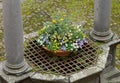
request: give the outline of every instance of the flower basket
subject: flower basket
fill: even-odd
[[[51,53],[56,56],[61,56],[62,57],[67,56],[73,52],[69,51],[65,51],[61,50],[53,51],[47,48],[48,47],[43,47],[43,49],[50,53]]]
[[[53,20],[49,22],[44,23],[44,27],[39,31],[39,37],[37,41],[37,43],[41,46],[47,51],[53,54],[53,55],[60,56],[68,56],[71,52],[75,52],[76,51],[80,48],[82,48],[85,43],[87,43],[86,36],[85,34],[82,26],[77,26],[73,25],[73,22],[65,16],[58,16],[54,18],[53,19]]]

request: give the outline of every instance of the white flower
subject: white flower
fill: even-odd
[[[44,42],[39,39],[36,41],[41,45],[43,45]]]
[[[73,48],[79,48],[77,44],[78,43],[74,43],[72,44]]]

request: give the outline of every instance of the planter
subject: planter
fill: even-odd
[[[55,56],[62,56],[60,57],[66,56],[68,56],[73,52],[69,51],[65,51],[61,50],[53,51],[47,48],[48,47],[43,47],[43,49],[50,53],[51,53]]]

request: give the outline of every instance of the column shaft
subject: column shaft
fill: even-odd
[[[110,0],[95,0],[94,16],[94,28],[91,32],[90,34],[93,39],[100,41],[109,41],[112,37],[113,35],[110,29],[110,23],[111,9],[111,5],[112,1]]]
[[[4,70],[11,74],[23,72],[25,70],[26,70],[27,67],[25,67],[26,65],[26,63],[24,59],[24,53],[23,38],[23,28],[22,19],[21,8],[21,4],[20,0],[3,0],[3,13],[4,29],[4,37],[5,41],[6,55],[6,60]],[[16,70],[18,69],[19,71]],[[14,70],[16,71],[13,71]]]

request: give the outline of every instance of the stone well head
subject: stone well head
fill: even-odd
[[[50,82],[55,83],[53,82],[66,83],[75,83],[84,82],[86,83],[91,81],[88,80],[92,80],[91,82],[95,81],[97,80],[98,82],[99,73],[104,69],[107,59],[109,51],[109,47],[107,46],[103,46],[101,47],[97,45],[92,41],[89,39],[88,38],[88,43],[81,49],[76,53],[70,54],[70,56],[64,57],[62,57],[54,56],[50,54],[40,46],[38,45],[36,41],[37,41],[37,32],[30,34],[26,36],[25,37],[25,57],[28,62],[32,67],[34,71],[32,72],[36,72],[35,74],[31,76],[31,80],[32,79],[35,81],[40,80],[46,83]]]

